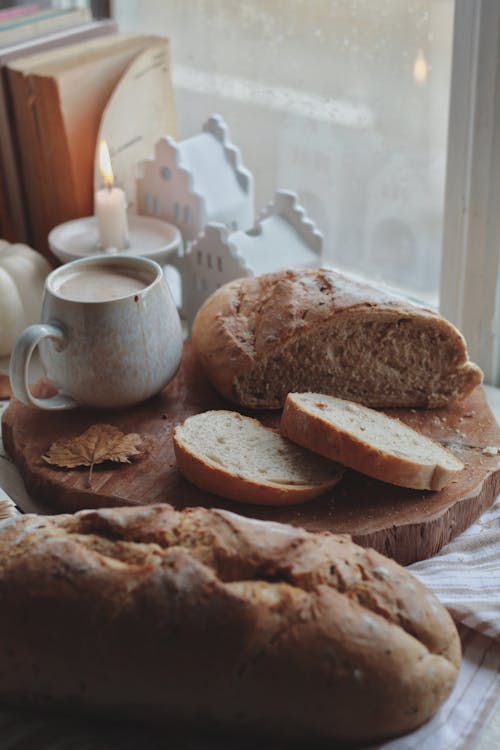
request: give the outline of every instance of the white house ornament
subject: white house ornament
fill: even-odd
[[[317,267],[321,266],[323,237],[300,204],[296,193],[282,190],[277,192],[274,198],[261,213],[254,226],[246,231],[231,231],[226,225],[219,223],[210,223],[194,242],[190,244],[184,256],[178,258],[175,262],[182,278],[182,314],[190,328],[195,315],[200,306],[217,288],[234,279],[247,276],[254,276],[289,267]]]
[[[177,226],[180,230],[185,243],[194,240],[207,224],[214,222],[225,224],[233,230],[246,229],[254,222],[254,188],[252,173],[243,165],[240,150],[230,142],[228,129],[222,117],[213,114],[204,125],[201,133],[178,142],[166,135],[156,143],[154,158],[142,162],[140,166],[141,176],[137,181],[137,205],[139,214],[154,216]]]

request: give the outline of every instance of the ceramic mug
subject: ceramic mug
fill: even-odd
[[[159,392],[177,371],[182,355],[182,334],[179,316],[160,265],[151,260],[140,257],[114,255],[106,257],[92,257],[74,261],[55,270],[47,276],[43,299],[41,323],[28,327],[18,338],[11,356],[10,377],[13,394],[23,403],[43,409],[70,409],[79,406],[98,408],[123,408],[140,402]],[[34,396],[29,388],[29,371],[31,356],[39,346],[40,361],[49,379],[60,391],[54,396],[43,400]]]

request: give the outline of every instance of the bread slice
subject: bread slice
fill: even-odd
[[[318,393],[290,393],[286,400],[280,426],[281,433],[300,445],[369,476],[400,486],[418,489],[441,490],[464,467],[463,463],[449,451],[436,442],[414,430],[398,420],[359,404]]]
[[[173,438],[178,467],[183,476],[199,487],[212,493],[238,501],[255,504],[274,504],[278,505],[295,504],[314,498],[337,484],[343,473],[342,468],[323,458],[299,447],[281,436],[277,431],[265,427],[258,421],[235,412],[221,410],[205,412],[188,418],[185,422],[174,429]]]
[[[454,326],[434,312],[411,304],[367,285],[358,283],[330,269],[291,269],[285,271],[236,280],[221,287],[200,308],[193,324],[192,339],[207,375],[220,393],[233,402],[251,408],[281,409],[289,392],[320,392],[355,401],[376,408],[441,406],[465,397],[482,381],[482,371],[469,360],[464,338]]]

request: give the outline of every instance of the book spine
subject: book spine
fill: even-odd
[[[28,5],[20,6],[15,6],[7,8],[0,10],[0,23],[12,20],[31,15],[38,12],[40,9],[40,5],[37,3]]]
[[[11,125],[13,118],[13,108],[9,94],[8,83],[5,69],[0,69],[0,165],[2,173],[4,217],[2,224],[2,234],[4,238],[28,243],[28,235],[25,211],[25,201],[20,177],[19,146],[16,136],[16,131]]]
[[[15,242],[17,238],[14,229],[7,203],[7,193],[1,157],[0,160],[0,238],[9,242]]]
[[[20,72],[7,68],[9,88],[13,105],[14,119],[14,125],[18,138],[22,185],[25,199],[29,241],[32,247],[43,254],[47,255],[47,225],[44,217],[46,213],[46,195],[48,187],[42,183],[40,172],[40,154],[42,146],[39,142],[35,120],[34,101],[27,76]]]
[[[79,8],[74,10],[56,12],[55,14],[31,23],[24,23],[10,29],[1,31],[2,46],[12,42],[54,31],[91,20],[90,10],[83,8]]]
[[[36,106],[36,116],[35,121],[39,136],[39,142],[43,143],[40,155],[42,182],[51,188],[47,190],[46,213],[46,235],[54,227],[61,223],[79,216],[73,171],[71,165],[71,158],[67,134],[63,122],[59,89],[54,78],[32,74],[30,78],[30,84]]]

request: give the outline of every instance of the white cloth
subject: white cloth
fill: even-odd
[[[451,613],[455,621],[484,634],[500,643],[500,496],[491,508],[478,519],[476,523],[447,545],[433,558],[413,564],[409,568],[424,584],[431,588]]]
[[[458,626],[462,641],[463,659],[459,678],[449,698],[429,723],[406,737],[384,744],[385,750],[498,750],[500,744],[500,497],[469,529],[447,544],[435,557],[411,565],[407,568],[433,591],[449,610]]]

